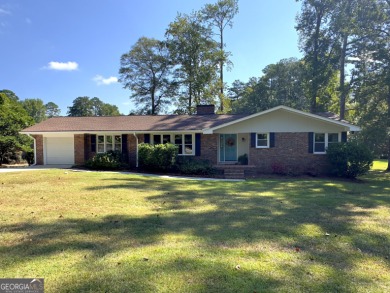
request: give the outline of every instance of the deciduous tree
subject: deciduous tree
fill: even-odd
[[[278,63],[266,66],[263,70],[263,76],[259,78],[253,78],[244,86],[236,81],[235,84],[240,86],[237,90],[240,98],[233,103],[232,109],[234,113],[253,113],[261,111],[280,105],[288,106],[302,110],[308,110],[310,107],[310,103],[305,94],[305,68],[302,61],[294,58],[280,60]]]
[[[1,92],[0,97],[0,166],[4,161],[5,157],[10,153],[20,150],[29,150],[31,141],[27,136],[19,134],[19,131],[33,124],[33,120],[19,102],[17,96],[15,95],[10,98],[7,93]]]
[[[46,113],[47,118],[51,118],[53,117],[60,116],[61,111],[58,106],[58,105],[53,102],[48,102],[46,105],[45,103]]]
[[[175,62],[175,68],[174,75],[180,87],[178,103],[178,107],[188,113],[192,114],[196,105],[204,103],[214,103],[218,92],[218,82],[217,71],[220,60],[226,60],[225,55],[221,53],[217,42],[212,39],[212,33],[210,28],[205,25],[199,13],[194,12],[190,15],[179,14],[174,21],[170,24],[166,33],[168,47],[170,52],[170,59]]]
[[[359,75],[355,87],[355,95],[359,104],[358,111],[363,129],[364,138],[375,144],[374,150],[382,149],[388,159],[388,164],[387,171],[390,171],[390,0],[376,0],[367,2],[366,10],[369,21],[364,22],[365,28],[367,35],[364,42],[359,47],[356,73]],[[370,134],[376,132],[379,136],[370,138]]]
[[[32,118],[34,119],[35,123],[38,123],[46,119],[46,108],[44,102],[40,99],[26,99],[21,101],[21,103],[23,107]]]
[[[123,84],[124,88],[129,88],[132,92],[131,98],[139,107],[140,112],[147,113],[154,115],[164,110],[172,101],[176,87],[174,83],[170,79],[172,65],[166,43],[155,39],[142,37],[136,43],[129,52],[122,55],[120,60],[121,64],[119,72],[120,76],[120,80]]]
[[[331,79],[337,67],[339,59],[338,51],[339,47],[338,40],[333,36],[333,31],[329,29],[329,26],[334,8],[335,0],[302,0],[301,11],[297,18],[297,22],[296,29],[299,34],[299,38],[300,48],[304,55],[305,72],[307,73],[306,80],[309,85],[310,111],[313,113],[317,112],[317,103],[321,89],[326,88],[328,83]]]
[[[104,103],[100,99],[96,97],[91,99],[86,96],[82,97],[79,97],[74,100],[72,106],[68,107],[68,116],[116,116],[120,115],[118,108],[114,105]]]

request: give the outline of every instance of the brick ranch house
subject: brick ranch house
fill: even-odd
[[[241,177],[247,168],[262,173],[282,172],[307,173],[325,173],[327,168],[326,149],[331,143],[346,141],[348,133],[360,131],[360,128],[330,115],[317,115],[304,112],[284,106],[280,106],[251,115],[215,115],[213,105],[198,106],[197,115],[118,116],[110,117],[54,117],[25,129],[21,133],[31,136],[34,140],[35,162],[39,165],[63,164],[82,165],[97,153],[101,153],[111,150],[120,150],[125,156],[132,167],[138,167],[138,144],[143,143],[159,144],[169,142],[178,145],[179,156],[184,156],[204,159],[225,170],[225,174],[237,172],[236,176]],[[246,153],[248,157],[248,166],[237,166],[238,157]]]

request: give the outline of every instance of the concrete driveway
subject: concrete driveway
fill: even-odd
[[[44,165],[46,166],[41,165],[37,166],[18,167],[12,167],[4,168],[0,168],[0,173],[14,172],[27,171],[37,170],[52,169],[69,169],[73,166],[71,165]]]

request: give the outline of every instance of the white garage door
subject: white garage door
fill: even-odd
[[[53,138],[49,137],[51,138],[46,138],[46,160],[45,164],[49,165],[56,164],[74,164],[74,137],[57,137]]]

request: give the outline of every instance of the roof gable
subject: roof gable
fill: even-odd
[[[313,131],[313,125],[324,124],[319,128],[328,129],[341,129],[344,131],[360,131],[360,128],[345,121],[341,121],[318,115],[305,112],[284,106],[278,106],[273,108],[237,119],[208,129],[204,129],[205,133],[223,132],[230,131],[237,132],[241,128],[243,132],[254,132],[259,129],[264,129],[264,131],[273,132],[302,132]],[[287,117],[295,117],[295,120],[300,120],[293,126],[293,121],[289,121]],[[284,121],[278,121],[275,117],[277,112],[279,116],[284,118]],[[273,124],[266,126],[263,124]]]

